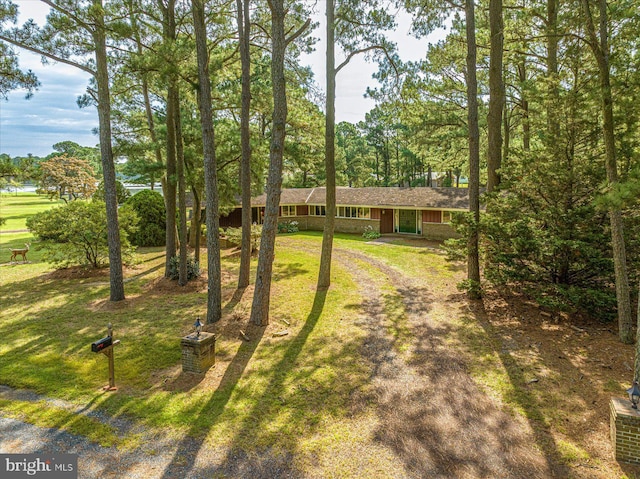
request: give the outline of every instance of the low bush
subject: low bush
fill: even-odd
[[[298,221],[285,221],[287,222],[278,223],[278,233],[294,233],[299,231],[298,225]]]
[[[364,228],[364,231],[362,235],[363,238],[371,240],[376,239],[380,237],[380,233],[373,229],[374,228],[370,225],[369,225]]]
[[[229,243],[234,246],[241,246],[242,238],[242,228],[236,228],[230,227],[225,229],[225,234]],[[258,243],[262,233],[262,225],[253,224],[251,228],[251,235],[252,251],[256,251],[258,247]]]
[[[45,250],[44,259],[60,267],[66,267],[74,264],[101,267],[108,264],[108,251],[106,210],[103,202],[94,202],[74,201],[59,207],[39,213],[27,219],[26,224],[30,231],[44,242],[43,246]],[[128,264],[134,255],[128,239],[130,234],[135,232],[138,219],[132,211],[125,210],[119,213],[120,236],[123,261]]]
[[[165,245],[166,239],[166,211],[163,197],[160,193],[150,190],[144,190],[129,198],[121,209],[121,211],[129,208],[133,210],[139,218],[138,230],[130,237],[132,244],[138,246],[161,246]]]
[[[201,274],[199,263],[192,255],[187,258],[187,281],[192,280],[199,277]],[[170,259],[169,266],[168,275],[171,280],[179,280],[179,256],[175,256]]]

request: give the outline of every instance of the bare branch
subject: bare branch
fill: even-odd
[[[311,22],[311,18],[308,18],[302,26],[295,32],[292,35],[285,39],[285,45],[289,44],[301,35],[309,26]]]

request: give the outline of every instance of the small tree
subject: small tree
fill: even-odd
[[[66,154],[41,162],[40,167],[39,188],[35,191],[39,194],[45,194],[52,200],[61,198],[67,203],[67,199],[72,200],[80,198],[89,198],[93,195],[97,188],[94,170],[88,161],[68,156]]]
[[[166,212],[164,200],[161,194],[155,191],[148,190],[144,190],[129,198],[121,210],[130,209],[134,211],[139,219],[138,228],[130,237],[132,243],[137,246],[163,246],[165,242],[166,218]]]
[[[41,240],[45,242],[46,251],[44,258],[56,265],[62,267],[77,264],[98,268],[108,264],[107,220],[104,204],[100,202],[91,202],[73,201],[63,206],[39,213],[27,219],[27,227]],[[131,256],[131,251],[128,235],[135,230],[137,218],[131,210],[123,209],[119,214],[121,246],[126,258]]]

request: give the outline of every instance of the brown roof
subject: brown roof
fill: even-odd
[[[360,188],[336,187],[336,205],[346,205],[376,207],[408,207],[446,209],[468,209],[469,205],[468,188],[394,187],[366,187]],[[325,204],[326,195],[324,186],[316,188],[298,188],[282,189],[280,205]],[[267,195],[263,194],[252,199],[252,206],[264,206]]]

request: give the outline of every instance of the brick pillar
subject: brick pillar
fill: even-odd
[[[181,341],[182,353],[182,366],[183,372],[205,373],[215,362],[215,343],[216,337],[213,333],[201,332],[199,338],[194,334],[183,337]]]
[[[610,427],[611,438],[616,460],[625,462],[640,463],[640,413],[637,409],[633,409],[629,400],[620,398],[612,398],[610,405],[611,410]]]

